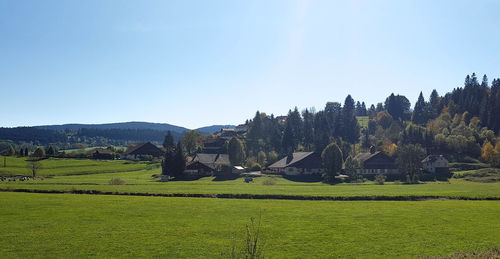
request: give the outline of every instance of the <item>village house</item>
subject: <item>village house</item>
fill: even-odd
[[[236,136],[236,132],[234,128],[222,128],[219,132],[215,134],[216,137],[224,140],[228,140]]]
[[[195,176],[210,176],[214,175],[217,171],[222,170],[225,168],[229,168],[230,164],[229,158],[228,154],[216,154],[198,153],[192,160],[192,161],[187,164],[184,173],[188,175]]]
[[[390,175],[398,175],[399,171],[396,166],[394,159],[389,156],[383,152],[377,151],[372,147],[369,152],[365,153],[361,153],[357,155],[354,159],[359,161],[363,169],[357,169],[357,173],[363,175],[375,175],[379,174]]]
[[[314,152],[295,152],[289,155],[269,166],[269,169],[278,172],[282,173],[286,175],[303,175],[322,174],[323,172],[322,161],[321,157],[318,153]]]
[[[430,155],[421,161],[422,162],[422,166],[424,171],[430,173],[448,173],[449,169],[449,165],[448,160],[441,155]]]
[[[150,142],[145,142],[147,143],[144,143],[129,147],[125,153],[124,154],[126,159],[140,159],[148,157],[148,156],[153,157],[159,157],[163,156],[164,152],[164,151],[155,145]]]
[[[208,139],[203,142],[203,153],[216,154],[218,154],[225,153],[224,148],[225,150],[225,142],[227,141],[221,138],[214,138],[212,139]]]
[[[241,124],[237,126],[236,125],[235,132],[238,133],[242,133],[247,132],[249,128],[247,124]]]

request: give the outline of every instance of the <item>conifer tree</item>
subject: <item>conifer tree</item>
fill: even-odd
[[[420,92],[420,94],[414,108],[412,119],[412,122],[416,124],[422,125],[426,123],[427,122],[426,105],[422,92]]]

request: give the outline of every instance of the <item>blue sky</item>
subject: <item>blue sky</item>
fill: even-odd
[[[0,112],[0,126],[135,121],[163,122],[193,128],[215,124],[238,124],[253,116],[256,110],[277,115],[284,114],[292,107],[322,109],[327,101],[343,101],[347,94],[368,104],[381,102],[392,92],[406,95],[413,105],[421,90],[427,98],[434,88],[441,94],[463,85],[464,76],[471,73],[487,74],[490,79],[500,77],[500,20],[498,16],[500,1],[401,1],[355,1],[277,1],[160,1],[90,0],[82,1],[0,0],[0,96],[3,107]]]

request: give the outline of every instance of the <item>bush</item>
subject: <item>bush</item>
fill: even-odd
[[[273,178],[269,178],[263,181],[263,185],[275,185],[277,181],[275,181],[277,180]]]
[[[251,171],[260,171],[262,168],[260,164],[256,163],[255,163],[250,167]]]
[[[125,184],[125,181],[119,178],[111,178],[111,180],[109,182],[110,185],[121,185]]]
[[[375,176],[374,183],[377,185],[384,185],[385,181],[387,177],[386,176],[382,174],[379,174]]]

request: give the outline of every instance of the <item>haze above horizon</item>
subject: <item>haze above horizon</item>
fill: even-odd
[[[127,121],[147,121],[172,124],[192,129],[215,124],[239,124],[254,116],[256,111],[284,115],[293,107],[322,109],[327,101],[343,102],[348,93],[357,101],[365,101],[367,105],[383,102],[392,92],[404,95],[414,104],[421,90],[427,99],[433,88],[442,94],[462,86],[466,75],[476,71],[480,79],[486,73],[490,80],[500,77],[500,54],[498,50],[500,21],[498,14],[500,2],[491,0],[475,1],[276,1],[75,1],[18,1],[0,0],[0,85],[3,108],[0,114],[2,127],[79,123],[107,123]]]

